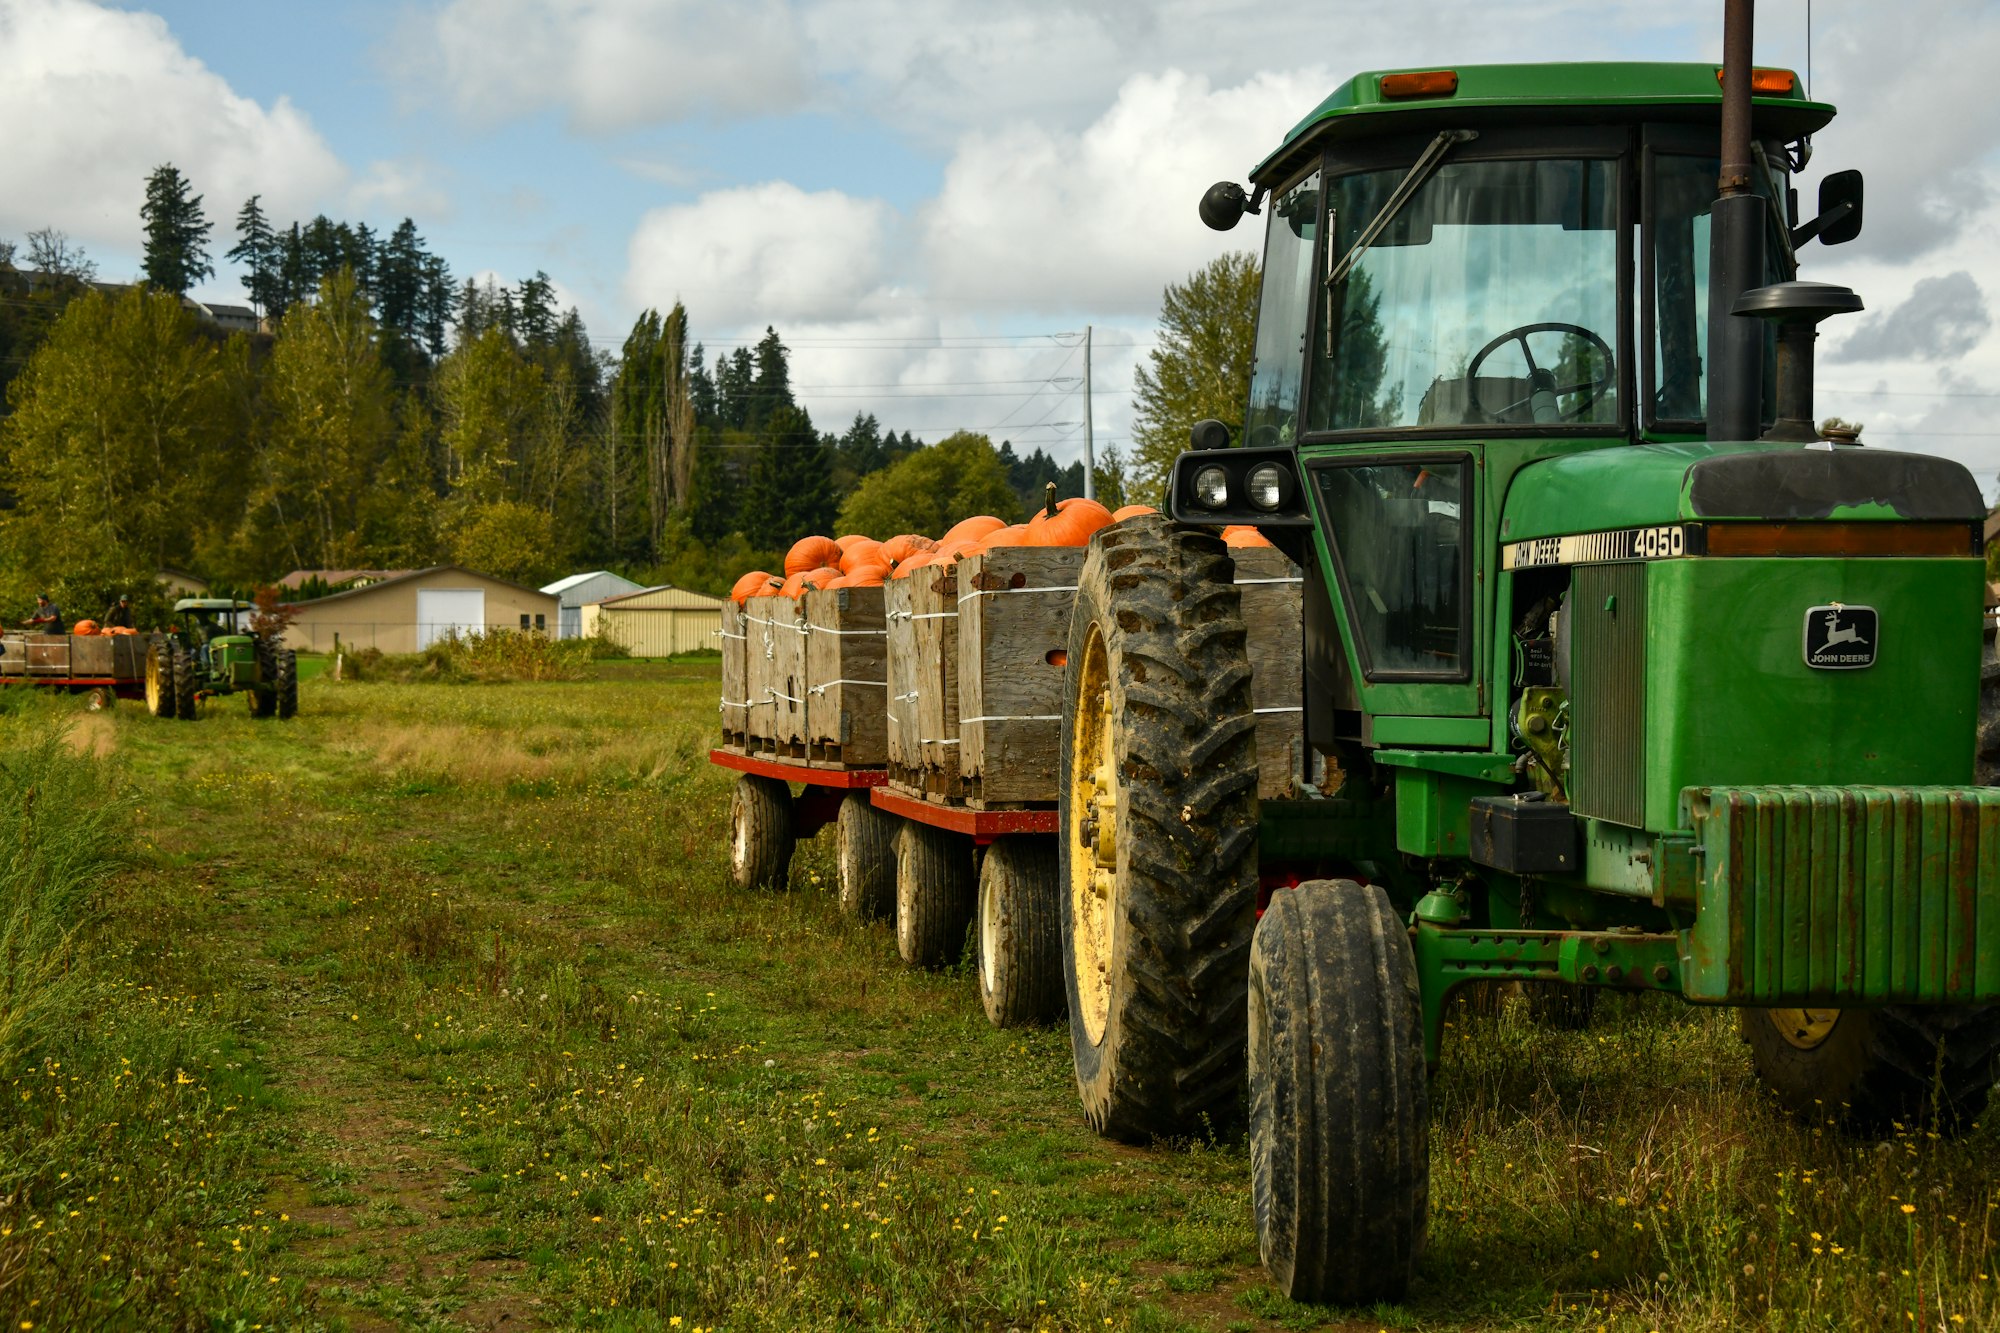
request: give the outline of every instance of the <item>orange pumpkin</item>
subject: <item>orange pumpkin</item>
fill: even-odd
[[[1113,522],[1121,522],[1127,519],[1159,512],[1155,507],[1137,504],[1123,506],[1112,513]]]
[[[73,635],[80,636],[95,636],[99,634],[99,628],[96,621],[89,619],[84,619],[76,622],[72,625],[69,632]]]
[[[1270,547],[1274,545],[1253,526],[1241,525],[1226,526],[1222,531],[1222,536],[1227,546],[1235,548]]]
[[[889,563],[883,553],[883,544],[867,538],[859,538],[843,548],[843,555],[838,563],[843,572],[851,572],[862,563]]]
[[[1014,547],[1026,544],[1028,524],[1016,524],[1001,528],[963,551],[960,555],[982,554],[997,548]]]
[[[1055,514],[1051,515],[1045,510],[1036,514],[1029,524],[1025,545],[1052,547],[1073,547],[1086,545],[1092,534],[1113,521],[1111,512],[1096,500],[1073,497],[1059,503]]]
[[[803,578],[803,590],[823,589],[842,577],[842,572],[837,566],[828,565],[808,572]]]
[[[981,540],[988,535],[1006,526],[1004,521],[987,514],[965,518],[949,529],[939,541],[939,546],[948,546],[957,543],[962,545]]]
[[[835,539],[835,543],[844,554],[855,544],[874,540],[861,534],[848,534]]]
[[[877,558],[856,561],[845,567],[843,573],[852,578],[874,577],[878,581],[889,576],[893,567],[884,559]],[[856,586],[870,586],[865,583]]]
[[[836,586],[860,588],[882,586],[885,579],[891,576],[890,567],[885,564],[872,564],[859,567],[854,571],[843,576]]]
[[[741,605],[761,588],[768,584],[781,584],[782,581],[763,571],[759,570],[746,573],[735,582],[729,595],[736,604]]]
[[[916,570],[930,564],[933,558],[933,553],[928,551],[920,551],[897,563],[891,577],[896,578],[904,578]]]
[[[898,565],[919,552],[932,549],[936,544],[929,539],[917,534],[902,534],[891,538],[882,544],[884,552],[893,563]]]
[[[787,577],[825,567],[838,566],[842,553],[841,548],[833,540],[820,536],[810,536],[797,541],[786,555],[785,572]]]

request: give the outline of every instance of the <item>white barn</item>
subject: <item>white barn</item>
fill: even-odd
[[[640,590],[644,586],[605,570],[572,575],[544,587],[539,591],[558,598],[558,639],[581,638],[586,633],[582,621],[582,608],[587,605]]]

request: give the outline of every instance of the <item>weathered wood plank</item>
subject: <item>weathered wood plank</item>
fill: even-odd
[[[769,598],[782,609],[773,612],[774,628],[774,649],[771,685],[774,721],[774,737],[787,752],[802,758],[807,739],[806,703],[809,685],[806,655],[807,627],[801,600],[790,598]]]
[[[916,648],[916,624],[912,616],[915,590],[908,577],[888,580],[884,587],[888,697],[886,716],[886,747],[890,780],[895,786],[921,794],[921,734],[918,729],[916,703],[924,670]]]
[[[959,760],[958,637],[957,579],[955,566],[939,569],[925,566],[903,581],[913,583],[914,646],[920,662],[921,678],[917,685],[916,713],[925,796],[950,800],[962,794],[963,786]]]
[[[1085,549],[1004,547],[959,562],[959,673],[961,764],[970,803],[983,806],[1056,801],[1066,639]]]
[[[721,651],[720,726],[726,743],[741,744],[748,714],[748,655],[744,609],[732,600],[726,600],[721,611]]]
[[[747,671],[746,676],[746,735],[753,743],[752,749],[767,748],[776,743],[779,733],[775,684],[778,680],[777,661],[782,636],[790,632],[782,628],[783,621],[794,612],[794,603],[779,597],[748,598],[745,605]]]
[[[867,587],[809,591],[802,599],[808,631],[805,638],[807,687],[806,740],[813,763],[836,767],[879,767],[887,762],[887,696],[885,588]]]
[[[1294,796],[1304,779],[1302,595],[1301,570],[1281,552],[1273,548],[1249,547],[1232,550],[1252,672],[1252,704],[1257,711],[1256,724],[1260,798],[1275,799]]]

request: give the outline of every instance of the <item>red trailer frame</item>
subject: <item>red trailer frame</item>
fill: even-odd
[[[839,806],[848,791],[867,790],[871,803],[886,812],[947,831],[970,836],[976,845],[987,845],[1002,836],[1057,833],[1057,813],[1053,808],[985,810],[933,802],[889,788],[886,770],[878,768],[837,769],[814,767],[795,761],[712,748],[709,760],[720,767],[805,786],[805,790],[794,798],[795,826],[799,838],[809,837],[838,817]]]

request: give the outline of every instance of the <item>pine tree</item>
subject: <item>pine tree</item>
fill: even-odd
[[[745,425],[755,431],[781,409],[795,405],[789,381],[789,353],[772,327],[767,326],[766,333],[756,346],[754,354],[755,375],[750,388],[750,398]]]
[[[552,341],[556,327],[555,300],[553,285],[545,272],[537,271],[535,276],[519,283],[515,331],[525,346],[532,348],[544,347]]]
[[[455,302],[455,290],[449,265],[440,255],[426,255],[422,267],[422,291],[418,321],[425,347],[433,358],[443,357],[447,349]]]
[[[717,396],[717,416],[722,425],[746,429],[750,418],[755,375],[753,360],[748,349],[739,347],[732,353],[718,357],[715,376]]]
[[[214,274],[206,246],[212,227],[203,214],[201,195],[191,196],[189,183],[171,163],[160,166],[148,177],[141,215],[145,223],[144,274],[146,282],[156,289],[181,298],[200,279]]]
[[[424,244],[412,219],[406,217],[381,245],[375,258],[375,292],[379,319],[384,332],[413,347],[419,344],[426,273]]]
[[[283,309],[284,301],[281,271],[282,263],[282,248],[261,207],[261,196],[253,195],[243,205],[236,219],[237,243],[224,257],[242,265],[246,270],[243,285],[253,307],[262,315],[276,314]]]

